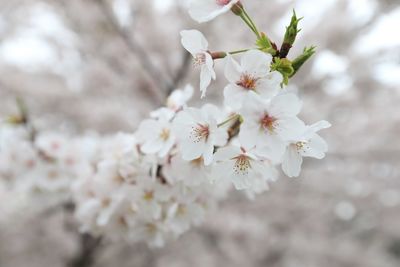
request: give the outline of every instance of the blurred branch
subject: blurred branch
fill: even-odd
[[[82,234],[79,236],[80,240],[80,249],[78,255],[69,262],[67,266],[70,267],[88,267],[93,266],[94,260],[94,258],[96,254],[97,249],[100,247],[102,238],[100,237],[94,237],[89,234]]]
[[[139,60],[149,77],[151,81],[155,81],[158,87],[163,89],[164,92],[169,92],[170,88],[174,87],[172,83],[168,77],[167,79],[161,70],[154,64],[148,55],[146,51],[125,29],[120,26],[112,10],[105,0],[97,0],[104,14],[115,31],[121,38],[129,49],[138,56]],[[149,87],[150,92],[154,98],[161,102],[164,102],[164,96],[152,87]]]
[[[185,50],[184,53],[184,55],[180,66],[177,71],[175,77],[174,75],[173,81],[171,85],[168,89],[167,92],[167,96],[172,93],[172,91],[176,89],[176,88],[179,84],[187,75],[189,68],[189,66],[192,60],[191,54],[189,53]]]

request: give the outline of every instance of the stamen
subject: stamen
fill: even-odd
[[[298,153],[300,153],[301,150],[304,154],[308,148],[309,150],[309,145],[308,147],[307,142],[303,141],[300,141],[294,144],[296,147]]]
[[[242,87],[247,90],[255,90],[256,88],[258,78],[256,78],[249,74],[242,74],[242,75],[239,81],[236,83],[237,85]]]
[[[191,131],[190,138],[191,138],[193,142],[197,143],[201,141],[202,140],[207,141],[208,138],[210,133],[209,130],[209,126],[207,125],[197,124],[197,126],[193,126]]]
[[[234,165],[234,172],[238,174],[247,175],[251,166],[250,161],[248,157],[244,155],[240,155],[233,159],[236,159],[236,161]]]
[[[144,195],[143,194],[143,199],[147,201],[149,201],[153,200],[154,196],[154,192],[152,191],[146,191]]]
[[[204,64],[205,64],[206,60],[206,55],[203,53],[199,53],[194,56],[194,60],[193,65],[196,67],[198,67]]]
[[[267,113],[265,113],[264,117],[261,118],[260,123],[260,124],[262,128],[271,132],[273,132],[276,126],[276,123],[277,119],[275,117],[271,116]]]
[[[162,130],[159,136],[160,136],[160,137],[163,141],[167,141],[169,138],[170,134],[170,130],[167,128],[166,128],[162,129]]]

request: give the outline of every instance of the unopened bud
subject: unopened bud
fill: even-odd
[[[234,14],[238,16],[242,15],[243,11],[243,6],[240,1],[239,2],[232,6],[231,10]]]
[[[293,60],[292,64],[294,71],[290,76],[290,77],[294,76],[301,67],[315,52],[315,46],[312,46],[308,48],[307,47],[305,48],[304,49],[302,54]]]

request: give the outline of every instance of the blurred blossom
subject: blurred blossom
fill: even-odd
[[[335,207],[335,213],[341,220],[348,221],[352,219],[355,215],[356,214],[356,210],[353,204],[349,202],[345,201],[340,201],[342,202],[337,203]]]

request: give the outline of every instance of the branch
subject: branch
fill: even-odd
[[[89,234],[82,234],[79,236],[80,240],[80,245],[81,247],[79,251],[78,255],[69,262],[67,266],[70,267],[88,267],[93,266],[95,256],[98,249],[100,247],[102,238],[100,237],[94,237]]]
[[[99,5],[110,24],[118,35],[119,35],[124,42],[128,48],[132,52],[137,55],[141,63],[149,78],[152,82],[155,81],[158,87],[164,89],[163,92],[168,92],[173,85],[169,78],[166,78],[162,71],[152,62],[146,51],[127,31],[120,27],[117,21],[115,16],[109,6],[105,0],[98,0]],[[164,102],[164,97],[160,95],[158,91],[150,87],[151,92],[149,92],[161,102]]]
[[[176,74],[173,79],[173,81],[167,91],[167,96],[171,94],[177,87],[181,81],[185,78],[189,70],[189,66],[192,60],[191,54],[185,51],[184,54],[180,67],[177,69]]]

